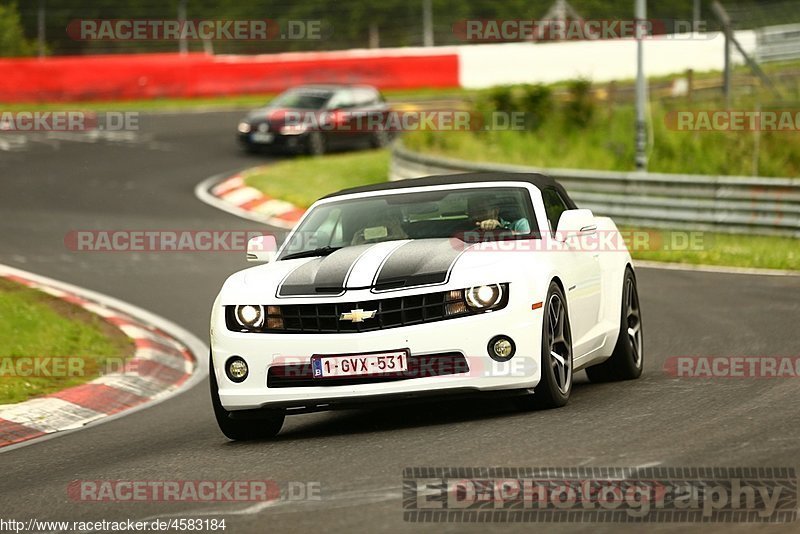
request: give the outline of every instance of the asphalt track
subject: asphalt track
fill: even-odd
[[[21,519],[86,520],[162,517],[225,517],[228,532],[336,531],[341,532],[438,531],[482,532],[492,525],[404,523],[401,509],[402,469],[407,466],[688,466],[797,467],[800,450],[800,421],[797,416],[800,379],[674,379],[661,370],[667,357],[684,355],[747,356],[766,355],[799,356],[798,319],[800,315],[800,277],[759,276],[642,269],[638,270],[647,348],[644,378],[637,381],[603,385],[588,384],[581,372],[567,408],[524,414],[515,412],[507,401],[437,402],[421,407],[387,407],[289,417],[280,436],[271,442],[231,443],[215,427],[206,382],[166,402],[115,421],[0,454],[0,517]],[[65,232],[81,229],[250,229],[258,226],[198,202],[192,188],[204,177],[270,160],[239,153],[232,136],[239,113],[144,116],[134,139],[55,139],[40,134],[12,151],[0,151],[0,262],[73,283],[120,298],[168,318],[206,340],[210,304],[226,275],[245,266],[243,255],[227,253],[75,253],[64,248]],[[236,480],[319,481],[322,501],[284,501],[268,505],[247,503],[179,504],[168,502],[104,503],[71,501],[66,486],[73,480]],[[642,532],[642,525],[608,524],[495,524],[496,530],[549,531]],[[687,530],[752,531],[753,525],[690,525]],[[756,527],[773,532],[796,532],[796,524]],[[686,529],[686,525],[666,523],[646,526],[650,530]]]

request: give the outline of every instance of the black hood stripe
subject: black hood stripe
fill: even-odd
[[[422,239],[411,241],[397,248],[386,258],[376,274],[373,284],[374,289],[378,291],[425,285],[444,284],[449,278],[450,272],[457,259],[464,252],[464,247],[457,246],[452,239]]]
[[[327,256],[315,258],[301,265],[289,273],[280,284],[277,294],[278,297],[314,296],[332,296],[344,294],[347,280],[355,264],[364,253],[375,245],[373,244],[344,247]]]

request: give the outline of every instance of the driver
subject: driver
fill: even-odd
[[[525,234],[530,233],[530,224],[527,218],[523,217],[516,218],[509,220],[500,217],[500,209],[498,201],[495,199],[484,197],[473,197],[468,200],[468,216],[470,220],[474,221],[476,229],[484,231],[490,231],[498,228],[508,230],[515,234]]]

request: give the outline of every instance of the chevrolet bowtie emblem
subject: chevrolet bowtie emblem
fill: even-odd
[[[366,311],[362,309],[356,309],[346,313],[342,313],[339,320],[347,320],[356,323],[364,322],[365,319],[369,319],[374,318],[376,314],[376,310],[370,310]]]

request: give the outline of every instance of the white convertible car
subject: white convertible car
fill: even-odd
[[[248,244],[248,260],[268,262],[229,276],[213,305],[211,324],[211,393],[215,415],[223,433],[231,439],[263,438],[278,434],[286,414],[332,409],[377,401],[395,401],[433,395],[511,395],[521,408],[564,406],[570,396],[574,373],[584,368],[592,382],[639,378],[643,361],[642,327],[636,280],[630,256],[613,221],[577,207],[560,184],[546,176],[531,174],[482,173],[430,177],[355,188],[327,196],[314,204],[276,252],[257,237]]]

